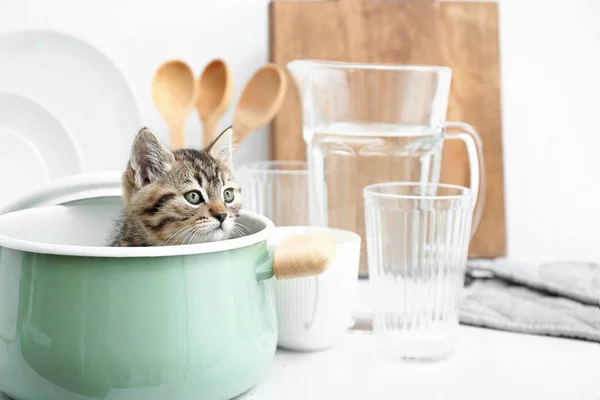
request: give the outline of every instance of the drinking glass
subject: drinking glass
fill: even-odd
[[[298,226],[309,225],[308,171],[306,163],[299,161],[262,161],[243,165],[237,172],[238,180],[242,190],[243,208],[250,211],[263,215],[272,220],[276,226]]]
[[[461,299],[471,228],[474,200],[470,189],[454,185],[393,182],[370,185],[364,188],[365,213],[369,277],[373,301],[373,329],[378,347],[386,354],[402,359],[422,360],[443,358],[452,353],[457,337],[459,308]]]

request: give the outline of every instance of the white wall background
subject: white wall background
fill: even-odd
[[[505,169],[509,256],[520,260],[539,260],[574,259],[600,261],[600,77],[600,0],[500,0]],[[231,64],[236,81],[236,98],[253,71],[268,60],[268,0],[82,0],[0,0],[0,32],[26,28],[50,28],[73,34],[97,47],[121,67],[140,101],[144,123],[158,131],[163,139],[167,140],[166,127],[154,108],[150,96],[150,83],[156,67],[167,58],[183,58],[199,73],[207,61],[221,56]],[[268,159],[268,132],[264,129],[248,139],[240,150],[238,162]],[[188,121],[189,143],[201,143],[200,124],[193,114]],[[221,129],[233,119],[233,106],[221,122]]]

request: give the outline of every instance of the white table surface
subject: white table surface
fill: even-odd
[[[382,359],[376,352],[374,338],[370,331],[349,331],[342,343],[327,351],[315,353],[297,353],[278,350],[269,372],[260,384],[235,400],[313,400],[327,399],[362,400],[381,399],[400,400],[492,400],[496,399],[600,400],[600,344],[576,340],[514,333],[461,325],[459,342],[453,356],[440,362],[419,364],[394,362]],[[365,321],[370,320],[372,307],[367,280],[359,280],[354,313],[355,318]]]
[[[279,399],[291,400],[320,399],[333,399],[364,400],[371,399],[446,400],[541,399],[600,400],[600,344],[566,339],[512,333],[465,326],[460,326],[461,336],[459,344],[453,356],[441,362],[419,364],[394,362],[381,359],[374,349],[374,336],[368,331],[350,331],[339,345],[327,351],[315,353],[298,353],[278,351],[269,372],[262,382],[236,400]]]
[[[460,342],[453,356],[443,361],[423,364],[393,362],[381,359],[374,349],[374,336],[368,331],[350,331],[339,345],[326,351],[311,353],[301,353],[278,351],[268,373],[260,383],[236,400],[330,400],[334,399],[355,400],[385,399],[428,400],[493,400],[497,399],[600,400],[600,344],[574,340],[510,333],[473,327],[461,326]],[[0,400],[10,400],[5,395],[0,394]]]

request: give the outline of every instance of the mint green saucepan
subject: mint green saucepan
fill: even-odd
[[[197,400],[230,399],[246,391],[258,382],[266,371],[274,355],[277,341],[277,324],[272,287],[273,268],[283,268],[267,247],[267,240],[277,231],[269,220],[259,215],[244,212],[238,221],[248,229],[249,235],[224,241],[196,245],[142,248],[109,248],[102,245],[122,206],[120,197],[104,197],[20,210],[0,216],[0,390],[18,400],[72,400],[105,399],[134,400]]]

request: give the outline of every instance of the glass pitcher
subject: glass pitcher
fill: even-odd
[[[369,184],[394,181],[429,183],[439,183],[444,139],[459,139],[465,142],[470,166],[470,186],[477,204],[474,211],[471,238],[477,228],[483,210],[485,187],[485,175],[481,140],[475,129],[466,123],[446,121],[452,71],[449,67],[426,66],[363,64],[314,60],[295,60],[286,64],[299,90],[303,117],[303,136],[307,146],[307,161],[309,170],[311,223],[354,231],[362,237],[360,275],[367,274],[365,228],[362,189]],[[460,132],[448,134],[449,127]]]

